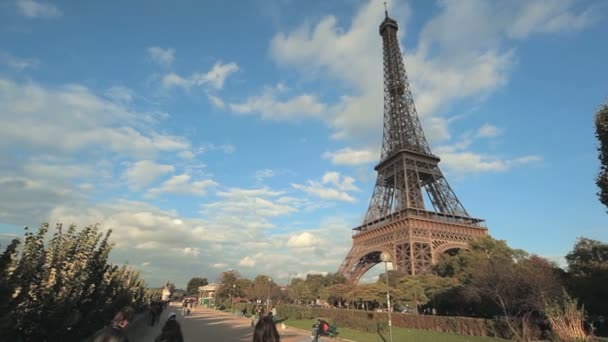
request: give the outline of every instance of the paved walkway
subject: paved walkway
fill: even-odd
[[[251,342],[253,339],[253,329],[250,318],[238,317],[226,313],[199,307],[192,310],[190,316],[182,316],[180,311],[176,305],[172,305],[164,310],[161,316],[160,323],[158,326],[151,327],[147,325],[146,318],[133,323],[128,330],[129,338],[131,342],[152,342],[160,333],[162,326],[166,320],[169,313],[174,311],[177,315],[177,319],[181,326],[183,336],[185,342],[197,341],[220,341]],[[281,336],[281,342],[311,342],[310,336],[307,332],[292,328],[280,329],[280,324],[277,327]]]

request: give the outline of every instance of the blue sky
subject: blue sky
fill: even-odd
[[[238,269],[243,275],[269,274],[283,284],[291,273],[335,272],[351,245],[351,229],[362,222],[374,184],[382,132],[382,52],[378,26],[384,16],[382,1],[267,1],[217,2],[196,1],[84,2],[19,0],[0,2],[0,229],[0,243],[22,233],[22,227],[46,221],[86,225],[96,223],[114,230],[113,262],[134,264],[154,287],[168,278],[182,286],[191,276],[215,277],[226,269]],[[607,19],[608,7],[603,1],[526,1],[494,2],[470,1],[390,1],[389,12],[399,23],[401,44],[417,108],[427,137],[452,187],[470,214],[486,219],[491,235],[517,247],[561,262],[579,235],[608,241],[605,209],[597,202],[594,180],[598,165],[592,115],[607,98],[605,77],[608,73]]]

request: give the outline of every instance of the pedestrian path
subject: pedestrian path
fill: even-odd
[[[146,319],[139,320],[129,327],[128,332],[128,337],[131,342],[152,342],[160,333],[162,326],[167,319],[169,313],[174,311],[177,315],[177,319],[181,327],[185,342],[196,341],[220,341],[251,342],[253,339],[253,333],[254,329],[251,325],[251,318],[235,316],[228,313],[218,311],[206,308],[199,307],[192,309],[190,316],[182,316],[180,308],[176,305],[171,305],[164,310],[161,316],[159,325],[150,327]],[[302,330],[290,328],[282,329],[279,324],[277,327],[281,336],[281,342],[311,342],[310,334]]]

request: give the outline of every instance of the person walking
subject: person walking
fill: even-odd
[[[129,342],[124,330],[133,319],[134,317],[134,309],[128,306],[123,308],[123,309],[116,313],[110,325],[99,331],[93,338],[93,342]]]
[[[255,330],[253,336],[253,342],[280,342],[280,336],[277,329],[275,324],[271,317],[267,316],[265,317],[261,317],[255,327]]]
[[[174,313],[170,313],[168,319],[162,328],[161,333],[154,341],[157,342],[184,342],[183,337],[179,323],[177,321],[177,315]]]

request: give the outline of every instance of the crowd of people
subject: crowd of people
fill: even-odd
[[[253,308],[254,317],[252,321],[252,326],[254,326],[253,338],[253,342],[280,342],[280,336],[276,324],[282,320],[277,320],[277,314],[276,307],[266,313],[263,306]],[[92,342],[129,342],[125,329],[134,320],[135,314],[134,310],[130,307],[125,307],[116,314],[108,326],[101,330],[93,337]],[[154,342],[184,342],[180,324],[177,320],[177,313],[171,312],[163,326],[160,333],[154,340]],[[160,319],[160,315],[169,303],[163,302],[152,302],[149,307],[150,323],[151,326],[157,325]],[[330,327],[327,322],[319,318],[317,322],[313,327],[312,334],[313,340],[317,341],[319,336],[323,336]],[[182,304],[182,312],[189,312],[194,304],[189,302],[184,301]]]

